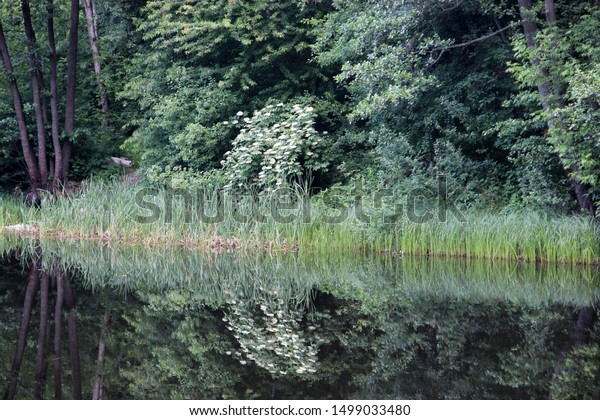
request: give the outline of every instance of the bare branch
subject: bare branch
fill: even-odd
[[[446,8],[442,8],[442,12],[445,13],[452,11],[458,8],[463,4],[465,0],[460,0],[454,5],[450,7]]]
[[[432,51],[445,51],[451,49],[462,48],[485,40],[500,34],[510,29],[514,25],[509,25],[494,32],[472,40],[458,44],[455,44],[447,46],[434,48]]]

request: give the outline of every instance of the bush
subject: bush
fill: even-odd
[[[321,138],[314,127],[316,115],[312,107],[297,105],[290,106],[280,103],[275,106],[269,105],[259,111],[254,112],[252,118],[245,117],[242,111],[237,113],[237,119],[222,123],[226,125],[242,126],[238,135],[233,142],[233,149],[225,154],[226,159],[222,163],[228,179],[227,188],[256,187],[261,190],[268,190],[282,185],[295,177],[300,177],[305,171],[322,169],[326,165],[318,150]]]

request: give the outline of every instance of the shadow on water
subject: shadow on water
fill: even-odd
[[[334,398],[338,399],[453,398],[600,398],[600,335],[596,326],[600,288],[600,273],[596,269],[463,260],[409,259],[389,256],[288,254],[245,256],[234,254],[209,255],[177,249],[116,248],[94,243],[40,241],[0,238],[0,382],[6,399],[109,399]]]

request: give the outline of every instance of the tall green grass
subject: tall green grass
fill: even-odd
[[[591,264],[598,263],[600,255],[600,232],[597,224],[589,218],[581,216],[559,216],[546,214],[539,212],[527,212],[492,214],[478,213],[466,213],[467,223],[462,223],[452,219],[444,223],[413,224],[404,222],[400,228],[400,249],[410,254],[431,255],[476,258],[486,258],[500,260],[515,260],[553,262],[573,264]]]
[[[0,228],[5,226],[9,226],[21,223],[22,219],[21,212],[22,208],[16,201],[15,199],[9,196],[0,194]]]
[[[600,264],[600,231],[597,223],[584,216],[555,215],[532,211],[489,213],[470,211],[465,213],[466,221],[461,222],[451,217],[444,223],[435,219],[426,223],[414,223],[405,217],[393,224],[383,224],[376,207],[364,209],[374,217],[368,222],[359,220],[351,215],[335,224],[327,219],[341,212],[324,202],[319,196],[311,197],[301,188],[290,190],[291,202],[298,203],[296,210],[284,210],[291,206],[282,199],[274,202],[271,196],[240,196],[233,200],[220,200],[216,192],[206,195],[202,202],[186,200],[180,196],[173,196],[171,212],[165,212],[165,190],[146,196],[142,209],[137,193],[141,187],[124,187],[117,184],[92,183],[75,195],[44,203],[41,208],[22,209],[5,199],[0,204],[3,225],[20,222],[37,227],[35,235],[77,239],[93,239],[112,243],[148,245],[164,244],[220,252],[233,251],[290,251],[322,253],[378,252],[417,255],[573,264]],[[219,223],[209,223],[199,217],[200,208],[208,215],[224,214]],[[143,223],[139,217],[151,215],[150,205],[161,209],[155,221]],[[286,222],[272,218],[273,208],[283,215],[294,213],[296,217]],[[263,220],[241,220],[239,215],[258,214],[264,215]],[[303,210],[309,206],[310,214]]]

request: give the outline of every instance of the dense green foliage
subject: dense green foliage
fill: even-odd
[[[331,1],[189,1],[95,0],[103,78],[111,105],[108,117],[100,111],[85,21],[80,18],[79,73],[73,178],[110,173],[104,170],[111,154],[122,153],[134,160],[139,173],[152,183],[192,189],[207,185],[242,184],[264,189],[277,185],[277,177],[264,171],[271,161],[263,156],[272,149],[265,142],[243,159],[239,150],[256,143],[247,123],[224,125],[242,115],[247,118],[278,104],[310,106],[316,132],[328,132],[319,143],[319,153],[299,148],[284,161],[278,161],[280,180],[302,175],[321,188],[365,176],[372,187],[383,186],[404,193],[416,186],[431,185],[440,174],[448,179],[449,189],[462,191],[461,202],[485,208],[498,208],[507,204],[567,210],[588,209],[583,199],[598,197],[599,169],[598,45],[599,9],[596,1],[555,2],[552,16],[543,13],[544,3],[491,2],[482,0],[421,0],[413,2],[337,0]],[[24,180],[24,173],[13,156],[20,153],[9,92],[2,87],[0,109],[0,182],[8,188]],[[8,46],[16,64],[15,76],[21,87],[30,124],[34,121],[25,43],[17,27],[21,24],[18,7],[11,7],[0,16],[9,27]],[[34,6],[31,13],[41,49],[45,44],[44,7]],[[63,40],[68,28],[66,6],[58,3],[55,12],[57,39]],[[59,74],[64,73],[67,44],[58,42]],[[0,73],[3,85],[7,86],[5,73]],[[102,120],[111,124],[99,130]]]
[[[560,133],[545,137],[545,117],[540,116],[539,98],[529,88],[536,88],[537,75],[528,60],[534,55],[552,61],[546,52],[552,48],[548,45],[527,49],[518,30],[517,10],[509,5],[492,5],[488,2],[419,1],[406,4],[392,1],[368,2],[347,0],[334,2],[336,9],[323,23],[316,22],[318,41],[314,46],[319,62],[325,64],[338,63],[342,69],[336,79],[346,85],[354,98],[354,105],[349,117],[366,119],[372,141],[381,156],[377,163],[382,170],[384,179],[396,185],[403,180],[443,173],[452,179],[455,187],[476,194],[470,198],[491,205],[510,199],[531,204],[571,206],[565,177],[557,156],[566,157],[557,148],[575,149],[565,167],[576,161],[582,169],[577,175],[591,185],[595,183],[585,168],[597,163],[597,157],[589,148],[596,148],[589,122],[568,125],[576,143],[557,137]],[[596,59],[580,58],[582,49],[588,57],[598,48],[596,37],[589,33],[590,25],[598,27],[598,19],[590,16],[583,5],[575,9],[565,4],[564,16],[587,16],[582,22],[565,20],[562,61],[571,64],[571,72],[590,71]],[[592,86],[585,95],[580,92],[576,96],[592,98],[578,113],[591,117],[585,120],[594,122],[597,99]],[[579,51],[569,51],[568,40],[580,36]],[[553,70],[568,80],[568,75],[555,65]],[[493,37],[485,38],[502,27],[504,31]],[[582,101],[572,100],[573,106]]]
[[[247,115],[267,105],[282,102],[294,104],[299,98],[309,97],[318,102],[327,102],[335,87],[324,70],[310,62],[311,56],[309,47],[311,40],[305,19],[323,14],[326,5],[313,5],[309,8],[302,8],[294,1],[229,2],[222,1],[165,2],[148,2],[142,11],[143,15],[137,22],[138,29],[150,49],[134,56],[129,68],[130,77],[123,95],[138,102],[143,112],[135,123],[139,126],[125,145],[125,150],[136,156],[152,181],[181,183],[182,178],[194,179],[200,176],[201,172],[217,167],[239,129],[222,125],[244,110]]]
[[[596,0],[254,0],[48,0],[39,2],[0,0],[0,272],[0,382],[19,398],[51,397],[50,380],[63,375],[53,392],[78,394],[77,381],[83,377],[86,399],[103,370],[107,398],[386,398],[600,398],[600,338],[596,327],[600,254],[600,226],[596,209],[600,202],[600,2]],[[43,333],[66,323],[71,344],[58,335],[59,362],[42,373],[51,345]],[[59,286],[70,293],[61,312],[44,327],[42,305],[57,303]],[[31,329],[41,341],[21,336],[20,317],[32,305]],[[104,367],[94,359],[101,340],[109,348]],[[21,350],[26,356],[22,366],[10,368]],[[77,353],[84,369],[77,371]]]

